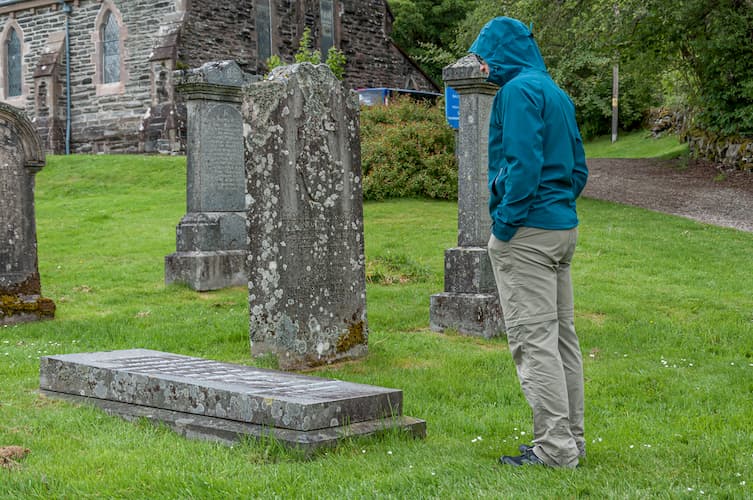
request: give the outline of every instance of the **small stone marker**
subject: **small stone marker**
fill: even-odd
[[[184,283],[194,290],[202,291],[247,285],[248,275],[246,268],[246,206],[242,118],[240,113],[241,87],[251,81],[251,77],[243,72],[234,61],[205,63],[201,68],[176,73],[176,88],[186,100],[187,112],[187,212],[176,228],[176,252],[165,257],[165,284],[176,282]]]
[[[144,349],[120,351],[44,356],[40,361],[40,389],[44,395],[95,405],[110,413],[129,419],[144,417],[166,424],[187,437],[232,443],[246,436],[254,438],[273,436],[285,445],[309,451],[322,446],[332,446],[341,438],[368,434],[399,427],[416,437],[425,437],[425,421],[402,415],[403,398],[400,390],[287,373]]]
[[[38,264],[34,198],[35,175],[45,165],[45,156],[39,139],[33,126],[21,112],[8,105],[0,103],[0,326],[54,317],[55,307],[54,301],[42,297]]]
[[[359,122],[359,105],[356,93],[347,89],[326,66],[303,63],[274,69],[268,79],[245,87],[243,110],[249,197],[249,265],[250,336],[253,355],[275,353],[282,369],[304,368],[367,354],[367,331]]]

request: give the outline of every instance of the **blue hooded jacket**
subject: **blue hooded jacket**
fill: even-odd
[[[490,195],[489,205],[493,234],[502,241],[509,241],[520,226],[554,230],[572,229],[578,225],[575,201],[586,184],[588,173],[582,141],[575,119],[575,108],[570,98],[556,84],[549,75],[537,45],[529,29],[522,22],[506,17],[498,17],[487,23],[469,50],[483,59],[489,67],[488,81],[501,86],[494,100],[490,118],[489,139],[489,163],[488,176]]]

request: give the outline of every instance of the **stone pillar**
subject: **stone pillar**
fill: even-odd
[[[248,281],[246,265],[246,201],[242,121],[240,109],[242,86],[250,81],[234,61],[205,63],[201,68],[175,74],[177,90],[185,97],[187,110],[187,212],[178,224],[176,232],[176,252],[165,257],[165,283],[184,283],[194,290],[201,291],[220,289],[233,286],[246,286]]]
[[[504,330],[504,323],[492,270],[486,247],[489,239],[491,222],[488,210],[488,131],[491,106],[498,87],[487,82],[474,56],[467,56],[442,70],[445,83],[457,91],[460,98],[460,121],[457,149],[459,170],[458,181],[458,247],[445,250],[445,292],[431,296],[430,311],[430,328],[435,331],[456,330],[462,334],[480,336],[488,338],[502,334]]]
[[[267,80],[246,87],[243,108],[249,198],[249,274],[250,337],[253,356],[268,353],[276,355],[281,369],[299,369],[362,356],[367,353],[367,330],[359,117],[359,105],[356,93],[346,88],[325,65],[304,63],[274,69]]]
[[[52,318],[56,307],[52,300],[41,297],[41,287],[38,269],[34,198],[34,175],[45,165],[45,155],[38,136],[32,124],[19,110],[0,102],[0,325],[6,325]]]

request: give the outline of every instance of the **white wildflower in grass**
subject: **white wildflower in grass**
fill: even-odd
[[[362,454],[365,454],[366,452],[366,451],[364,448],[362,451]]]
[[[526,432],[524,431],[522,431],[520,432],[521,436],[524,435],[526,435]]]
[[[740,486],[744,486],[746,485],[746,481],[742,481],[738,484],[740,484]]]
[[[477,438],[475,438],[479,441],[482,441],[483,440],[481,436],[477,436]]]
[[[387,452],[388,455],[392,455],[394,453],[390,450],[388,451]]]
[[[629,447],[630,449],[634,449],[634,445],[630,445]]]

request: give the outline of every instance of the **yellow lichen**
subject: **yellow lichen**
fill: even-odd
[[[336,349],[338,353],[347,352],[355,346],[363,344],[367,341],[364,332],[364,325],[363,320],[350,325],[347,332],[338,338]]]

